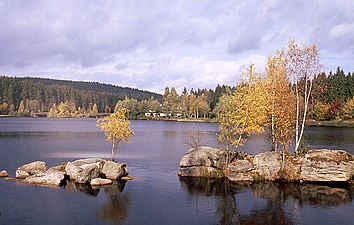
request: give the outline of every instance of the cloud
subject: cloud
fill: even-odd
[[[354,42],[352,36],[354,29],[354,3],[350,1],[333,1],[327,0],[305,1],[283,1],[277,0],[221,1],[216,4],[212,1],[161,1],[157,0],[147,1],[124,0],[116,1],[38,1],[34,0],[24,1],[15,0],[11,1],[0,1],[0,28],[0,74],[21,76],[28,75],[65,79],[98,81],[162,92],[165,86],[196,88],[214,88],[218,83],[233,84],[238,81],[241,71],[248,63],[253,62],[261,72],[267,56],[286,46],[289,38],[293,37],[301,43],[317,43],[326,68],[334,70],[338,65],[353,72]]]

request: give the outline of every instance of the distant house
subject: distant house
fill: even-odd
[[[162,117],[167,118],[167,114],[165,113],[160,113],[160,117]]]
[[[150,111],[149,113],[148,111],[146,114],[145,112],[145,117],[150,117],[151,115]]]

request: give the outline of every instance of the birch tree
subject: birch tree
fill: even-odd
[[[271,150],[278,150],[279,143],[283,148],[283,153],[287,153],[287,148],[291,141],[293,137],[295,122],[295,107],[294,109],[295,101],[295,94],[291,86],[287,75],[286,66],[286,61],[284,51],[279,51],[276,55],[268,57],[266,68],[266,81],[268,88],[268,97],[267,97],[269,109],[268,117],[271,134]]]
[[[299,47],[297,43],[293,39],[288,42],[287,57],[287,70],[292,82],[295,86],[296,102],[296,110],[295,133],[295,151],[298,151],[304,132],[306,117],[308,109],[309,103],[312,87],[314,77],[320,73],[321,69],[321,65],[319,61],[319,55],[317,47],[315,44],[308,45],[304,45],[303,48]],[[303,89],[299,86],[301,81],[303,81]]]
[[[115,113],[109,115],[98,120],[96,125],[104,132],[107,141],[111,142],[112,144],[112,161],[114,161],[116,156],[116,150],[119,143],[123,142],[130,143],[129,138],[131,136],[134,134],[129,125],[130,125],[130,121],[127,119],[126,115],[128,114],[128,110],[123,108],[122,109],[118,109]]]
[[[237,151],[238,147],[242,146],[245,142],[248,136],[253,133],[260,133],[264,130],[263,125],[266,123],[267,115],[266,93],[264,82],[255,71],[253,64],[251,64],[244,75],[245,77],[244,81],[236,87],[236,89],[233,93],[224,95],[221,98],[218,107],[218,113],[219,131],[218,140],[226,145],[226,149],[228,152],[232,150]]]

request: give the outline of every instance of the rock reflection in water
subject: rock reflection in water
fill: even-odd
[[[72,181],[69,181],[65,187],[68,192],[76,192],[78,191],[85,194],[89,196],[94,196],[94,197],[98,195],[100,191],[100,189],[94,189],[88,184],[78,184]]]
[[[104,220],[112,224],[123,224],[124,220],[127,219],[130,202],[130,197],[128,193],[123,192],[125,185],[126,181],[118,181],[111,185],[107,186],[103,188],[104,191],[107,197],[107,199],[104,205],[98,215],[99,218]]]
[[[352,194],[349,188],[345,185],[339,185],[333,186],[317,184],[304,184],[282,183],[274,183],[270,182],[268,183],[261,183],[255,184],[251,186],[252,191],[255,196],[267,199],[278,200],[292,198],[297,200],[301,206],[305,205],[320,206],[337,206],[350,203],[353,198]]]
[[[332,186],[316,184],[305,184],[283,183],[266,182],[251,184],[232,183],[227,180],[217,180],[201,178],[191,178],[181,177],[180,182],[183,189],[185,189],[191,198],[197,198],[203,196],[215,196],[217,204],[217,210],[215,213],[218,218],[220,224],[300,224],[299,217],[296,213],[301,213],[300,208],[309,205],[317,207],[328,207],[348,204],[353,201],[352,192],[353,187],[339,186]],[[253,205],[249,211],[243,208],[245,203],[238,199],[238,194],[250,192],[256,198],[264,199],[267,203],[263,204]]]

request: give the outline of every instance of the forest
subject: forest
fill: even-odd
[[[13,115],[24,116],[35,115],[41,112],[46,112],[46,115],[52,117],[96,117],[98,113],[110,113],[116,111],[120,108],[126,108],[130,110],[130,119],[146,118],[146,112],[159,113],[163,113],[168,117],[191,118],[214,118],[218,115],[216,108],[221,96],[236,89],[237,85],[232,87],[225,85],[218,85],[213,89],[207,89],[187,90],[186,88],[179,94],[174,87],[166,87],[163,95],[145,91],[94,82],[82,82],[46,79],[40,78],[18,78],[14,77],[0,76],[0,115]],[[321,73],[313,78],[313,84],[311,96],[309,103],[309,109],[308,118],[318,120],[318,121],[336,119],[353,119],[354,97],[354,72],[345,72],[339,66],[335,72]]]
[[[23,78],[0,76],[0,114],[5,115],[9,114],[22,116],[29,115],[34,115],[40,112],[48,112],[51,110],[58,110],[59,106],[64,110],[72,112],[76,110],[82,112],[87,112],[92,111],[95,104],[98,112],[111,112],[114,108],[117,102],[126,98],[133,98],[139,100],[148,99],[152,97],[160,101],[162,100],[162,96],[155,93],[125,87],[121,87],[108,84],[103,84],[95,82],[84,82],[57,80],[40,78]]]

